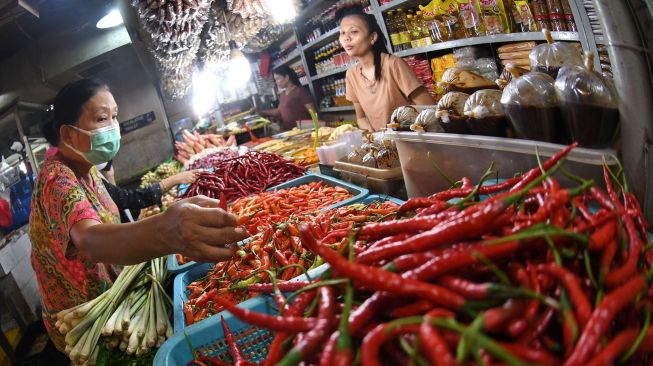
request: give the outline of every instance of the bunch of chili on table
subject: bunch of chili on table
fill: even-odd
[[[356,230],[331,236],[336,242],[341,238],[348,240],[342,248],[331,248],[321,239],[315,224],[300,225],[303,245],[323,258],[332,267],[319,279],[299,285],[281,281],[268,288],[278,306],[279,315],[266,315],[242,309],[228,299],[218,298],[217,302],[245,322],[277,332],[264,364],[292,365],[300,363],[327,365],[349,365],[358,359],[362,365],[451,365],[458,364],[559,365],[650,364],[653,359],[653,330],[650,326],[652,292],[653,256],[647,237],[648,228],[636,199],[608,168],[604,166],[606,191],[578,177],[579,186],[571,189],[563,188],[550,175],[561,168],[563,157],[576,145],[571,145],[539,166],[517,177],[492,186],[469,185],[440,192],[428,198],[410,200],[398,210],[403,214],[416,213],[414,217],[380,223],[369,223]],[[480,194],[493,194],[490,198],[478,203],[474,197]],[[452,198],[463,198],[456,205],[446,201]],[[594,205],[599,207],[594,213],[588,208]]]
[[[250,241],[243,245],[229,261],[217,263],[205,276],[188,285],[189,299],[184,305],[185,324],[191,324],[223,310],[222,306],[215,299],[226,298],[236,302],[240,302],[258,294],[258,292],[271,288],[272,277],[287,281],[309,270],[317,267],[324,262],[305,248],[297,226],[302,223],[311,223],[316,225],[316,230],[325,242],[339,248],[346,244],[346,238],[337,238],[327,233],[345,232],[364,223],[391,219],[399,206],[391,202],[384,202],[367,205],[357,204],[320,212],[316,211],[299,215],[278,223],[260,221],[258,227],[258,232]]]
[[[288,161],[276,154],[264,152],[251,151],[243,155],[214,163],[214,172],[202,172],[198,177],[195,182],[191,184],[181,198],[203,195],[213,198],[218,198],[221,192],[225,194],[226,198],[230,202],[238,198],[262,192],[267,188],[280,184],[301,176],[305,174],[306,168]]]

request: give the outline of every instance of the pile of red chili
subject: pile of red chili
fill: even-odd
[[[198,195],[205,195],[212,198],[218,198],[221,191],[230,203],[237,198],[263,192],[266,188],[280,184],[305,174],[306,168],[288,161],[276,154],[264,152],[251,151],[243,155],[233,158],[220,161],[215,163],[213,172],[202,172],[194,183],[187,189],[182,198],[192,197]]]
[[[648,227],[635,196],[605,167],[606,191],[579,177],[577,188],[562,188],[552,176],[573,144],[536,168],[516,178],[491,186],[466,184],[425,198],[409,200],[400,210],[406,219],[366,224],[359,229],[340,231],[331,229],[326,242],[323,229],[311,222],[299,226],[303,245],[328,262],[332,268],[317,280],[299,285],[283,282],[264,288],[274,295],[280,315],[261,314],[240,308],[230,300],[218,297],[214,300],[245,322],[278,332],[270,346],[265,365],[294,365],[299,363],[327,365],[349,365],[360,359],[360,365],[452,365],[456,364],[561,365],[651,364],[653,357],[653,330],[650,326],[653,293],[650,283],[653,272],[653,255],[647,234]],[[343,241],[342,249],[332,248],[327,243]],[[479,194],[493,194],[490,198],[477,203]],[[455,197],[464,199],[455,205],[446,201]]]
[[[260,225],[264,226],[270,222],[282,222],[294,215],[299,215],[305,213],[314,212],[352,197],[350,193],[342,187],[330,186],[321,181],[317,181],[298,186],[279,190],[264,192],[256,195],[240,198],[233,202],[230,208],[231,212],[239,217],[237,225],[246,227],[251,235],[257,233]]]
[[[229,299],[235,302],[241,302],[257,294],[263,290],[272,288],[272,275],[276,279],[286,281],[298,276],[310,269],[315,268],[324,263],[310,251],[306,250],[301,240],[298,225],[302,223],[310,223],[316,226],[316,234],[334,248],[340,248],[346,244],[346,239],[336,238],[328,233],[346,232],[365,223],[391,219],[399,206],[391,202],[385,202],[368,205],[358,204],[320,212],[316,211],[293,215],[289,219],[276,222],[270,221],[261,221],[258,228],[259,232],[252,240],[241,246],[232,259],[226,262],[217,263],[206,276],[188,285],[189,299],[184,305],[185,324],[191,324],[224,309],[216,302],[217,298]],[[312,182],[309,186],[321,186]]]

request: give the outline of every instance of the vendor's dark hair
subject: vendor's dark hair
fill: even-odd
[[[60,127],[63,125],[74,125],[80,117],[84,104],[101,90],[109,90],[108,86],[104,81],[97,79],[82,79],[76,81],[70,82],[61,89],[56,96],[53,103],[53,116],[52,120],[44,125],[42,131],[47,141],[54,146],[58,146],[60,139]]]
[[[370,14],[365,13],[360,6],[350,6],[341,9],[335,14],[339,24],[344,18],[351,16],[356,16],[363,20],[367,25],[369,30],[369,34],[376,33],[377,35],[377,39],[372,48],[374,58],[375,74],[374,76],[377,81],[381,79],[381,53],[389,53],[386,46],[386,40],[384,34],[381,29],[374,16]]]
[[[285,65],[282,65],[273,70],[273,74],[290,77],[289,78],[290,82],[299,87],[300,83],[300,82],[298,77],[295,71],[289,67]]]

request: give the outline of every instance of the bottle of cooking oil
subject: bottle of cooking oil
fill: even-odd
[[[450,39],[462,39],[467,37],[466,31],[459,13],[457,0],[442,0],[438,7],[438,14],[441,18],[443,23],[447,30]]]
[[[418,25],[420,33],[420,46],[427,46],[433,43],[430,35],[426,21],[422,12],[417,10],[416,15],[416,22]]]
[[[458,9],[468,36],[471,37],[483,36],[485,33],[484,27],[480,17],[478,4],[478,0],[458,0]]]
[[[412,48],[419,48],[420,46],[419,41],[420,33],[415,20],[415,16],[412,14],[408,14],[407,17],[407,25],[410,33],[411,45]]]
[[[411,49],[411,38],[409,29],[407,25],[407,20],[406,15],[403,10],[399,8],[396,15],[396,22],[397,30],[400,35],[400,40],[402,45],[401,50]]]
[[[392,10],[387,13],[386,18],[387,31],[390,36],[391,41],[394,51],[400,51],[400,45],[401,45],[399,32],[397,32],[396,23],[396,18],[395,14],[393,10]]]

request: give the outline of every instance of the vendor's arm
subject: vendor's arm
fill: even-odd
[[[281,116],[281,112],[278,110],[280,109],[274,108],[276,109],[258,110],[256,112],[262,116],[276,117],[280,118]]]
[[[390,68],[390,75],[393,75],[398,86],[401,91],[411,102],[411,104],[420,105],[434,105],[435,102],[426,89],[423,84],[419,81],[405,61],[397,57],[390,57],[388,64]]]
[[[184,171],[164,179],[159,182],[160,189],[164,193],[168,191],[174,187],[180,184],[190,184],[194,182],[200,174],[201,170],[190,170],[188,171]]]
[[[246,236],[245,229],[235,228],[236,217],[218,208],[218,200],[198,196],[180,201],[172,205],[163,213],[141,221],[127,224],[105,224],[92,219],[83,219],[75,223],[70,230],[70,239],[80,254],[85,255],[90,261],[117,264],[133,264],[172,253],[180,253],[198,261],[221,261],[231,257],[234,249],[226,245],[242,240]]]
[[[432,105],[436,104],[434,100],[423,85],[410,94],[409,98],[412,104],[417,105]]]

